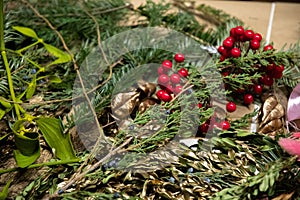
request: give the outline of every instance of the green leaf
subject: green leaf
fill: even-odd
[[[45,44],[44,42],[44,45],[47,51],[54,56],[59,58],[68,56],[70,55],[61,50],[49,44]]]
[[[63,131],[61,125],[60,120],[53,118],[44,117],[40,117],[35,119],[36,122],[38,127],[43,135],[47,143],[54,151],[54,153],[59,159],[64,160],[68,160],[76,158],[74,150],[71,142],[70,135],[68,134],[63,134]]]
[[[12,108],[12,107],[11,103],[8,102],[3,100],[3,99],[0,98],[0,104],[3,106],[8,109]]]
[[[3,118],[6,113],[5,111],[0,108],[0,120]]]
[[[254,134],[248,131],[240,130],[239,130],[237,134],[237,137],[244,137],[252,135],[254,135]]]
[[[13,30],[14,29],[19,32],[26,36],[34,38],[38,40],[39,39],[35,31],[32,29],[25,27],[17,26],[13,26]]]
[[[31,82],[27,88],[26,91],[26,99],[29,99],[34,95],[36,87],[36,76],[34,76]]]
[[[32,164],[33,163],[39,158],[40,154],[40,148],[38,148],[36,152],[33,153],[35,154],[30,155],[26,155],[22,154],[20,150],[14,150],[14,152],[13,152],[18,166],[22,168],[24,168]]]
[[[61,83],[62,81],[59,77],[55,75],[50,75],[52,76],[48,76],[50,82],[53,83]]]
[[[8,194],[8,190],[10,185],[12,181],[13,180],[9,180],[6,184],[3,189],[0,193],[0,200],[5,200],[7,198]]]
[[[112,178],[115,176],[115,173],[110,174],[108,177],[107,177],[102,180],[102,183],[105,184]]]

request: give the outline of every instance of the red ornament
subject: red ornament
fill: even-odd
[[[252,40],[254,35],[254,32],[251,30],[246,30],[244,33],[245,38],[248,40]]]
[[[245,94],[244,97],[244,103],[248,105],[252,103],[253,103],[254,100],[252,95],[250,94]]]
[[[156,96],[160,99],[161,99],[162,95],[165,91],[163,90],[159,90],[156,92]]]
[[[172,69],[172,62],[168,60],[164,60],[162,63],[162,65],[163,69],[167,71],[171,69]]]
[[[236,104],[233,102],[228,102],[226,105],[226,110],[229,112],[234,112],[236,109]]]
[[[231,50],[231,56],[235,58],[237,58],[241,56],[241,53],[239,49],[238,48],[234,48],[232,49]]]
[[[184,54],[178,53],[176,54],[175,54],[174,58],[177,63],[180,63],[184,61],[185,59],[185,58]]]
[[[176,74],[172,74],[170,77],[170,81],[174,84],[176,84],[180,83],[181,79],[180,75]]]
[[[265,85],[268,86],[272,86],[274,82],[273,78],[269,77],[271,76],[265,75],[261,78],[261,82]]]
[[[260,41],[253,39],[252,41],[251,39],[250,45],[251,49],[255,50],[259,49],[260,45]]]
[[[188,75],[188,71],[184,68],[182,68],[178,70],[178,74],[179,74],[184,77],[187,77]]]
[[[261,94],[263,90],[263,86],[258,84],[254,84],[256,85],[253,85],[253,92],[256,94]]]
[[[271,45],[266,45],[263,49],[263,51],[266,51],[273,50],[273,46]]]
[[[261,34],[257,33],[256,32],[253,36],[253,40],[256,40],[260,42],[262,39],[262,38]]]
[[[223,46],[219,46],[218,48],[218,52],[222,55],[223,55],[223,52],[226,51],[225,47]]]
[[[169,77],[167,75],[163,74],[161,74],[158,79],[158,84],[165,85],[169,82]]]

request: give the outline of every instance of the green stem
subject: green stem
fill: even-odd
[[[49,162],[43,163],[39,163],[30,165],[25,169],[39,168],[37,167],[51,166],[67,164],[75,163],[80,162],[80,159],[71,159],[73,160],[68,160],[60,161],[62,160]],[[0,169],[0,175],[6,173],[16,171],[22,168],[14,167],[16,168]]]
[[[38,41],[35,42],[21,49],[17,50],[18,53],[20,53],[36,45],[40,43],[39,39]]]
[[[13,87],[13,83],[10,69],[6,54],[5,48],[4,37],[4,15],[3,0],[0,0],[0,49],[3,60],[5,67],[7,75],[8,83],[9,88],[12,101],[16,102],[16,98]],[[18,105],[16,104],[14,104],[15,111],[18,119],[21,119],[21,117]]]

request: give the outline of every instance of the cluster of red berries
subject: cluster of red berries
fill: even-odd
[[[227,58],[234,57],[232,58],[237,58],[241,56],[242,47],[246,45],[247,45],[248,49],[257,50],[259,49],[261,45],[262,35],[259,33],[254,33],[254,31],[249,29],[250,30],[244,30],[243,26],[239,26],[232,28],[230,31],[230,35],[223,41],[223,45],[219,46],[217,51],[221,54],[220,61],[224,61]],[[272,45],[268,45],[264,47],[264,51],[272,50],[273,49]]]
[[[159,77],[158,78],[157,83],[160,88],[160,90],[158,90],[156,94],[159,99],[164,102],[169,102],[172,100],[173,96],[179,94],[182,90],[184,81],[183,78],[188,76],[188,70],[184,68],[179,69],[176,74],[172,69],[173,65],[171,61],[169,60],[164,60],[161,65],[158,69],[158,73]],[[176,63],[180,63],[184,62],[185,59],[184,54],[178,53],[174,56],[174,59]]]

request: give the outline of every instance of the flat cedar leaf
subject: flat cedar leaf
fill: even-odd
[[[34,38],[38,40],[39,39],[35,31],[32,29],[25,27],[17,26],[13,26],[13,30],[14,29],[19,32],[26,36]]]
[[[55,75],[50,75],[52,76],[48,76],[49,81],[52,83],[61,83],[62,81],[59,77]]]
[[[5,200],[7,198],[8,194],[8,190],[10,185],[12,181],[13,180],[9,180],[4,187],[0,193],[0,200]]]
[[[76,158],[74,150],[71,142],[70,135],[68,134],[64,134],[59,120],[55,118],[41,117],[35,119],[36,122],[38,127],[43,135],[48,145],[53,149],[54,149],[54,153],[59,159],[64,160],[68,160]]]
[[[29,85],[26,90],[26,99],[29,99],[34,95],[36,87],[36,77],[34,76],[31,83]]]
[[[70,56],[68,54],[61,50],[49,44],[45,44],[44,42],[44,45],[47,51],[54,56],[58,58],[66,57]]]
[[[13,151],[14,155],[14,156],[16,160],[17,165],[21,168],[23,168],[27,167],[33,163],[39,158],[40,154],[40,148],[38,148],[36,152],[34,154],[30,155],[26,155],[22,154],[19,150],[15,150]]]

